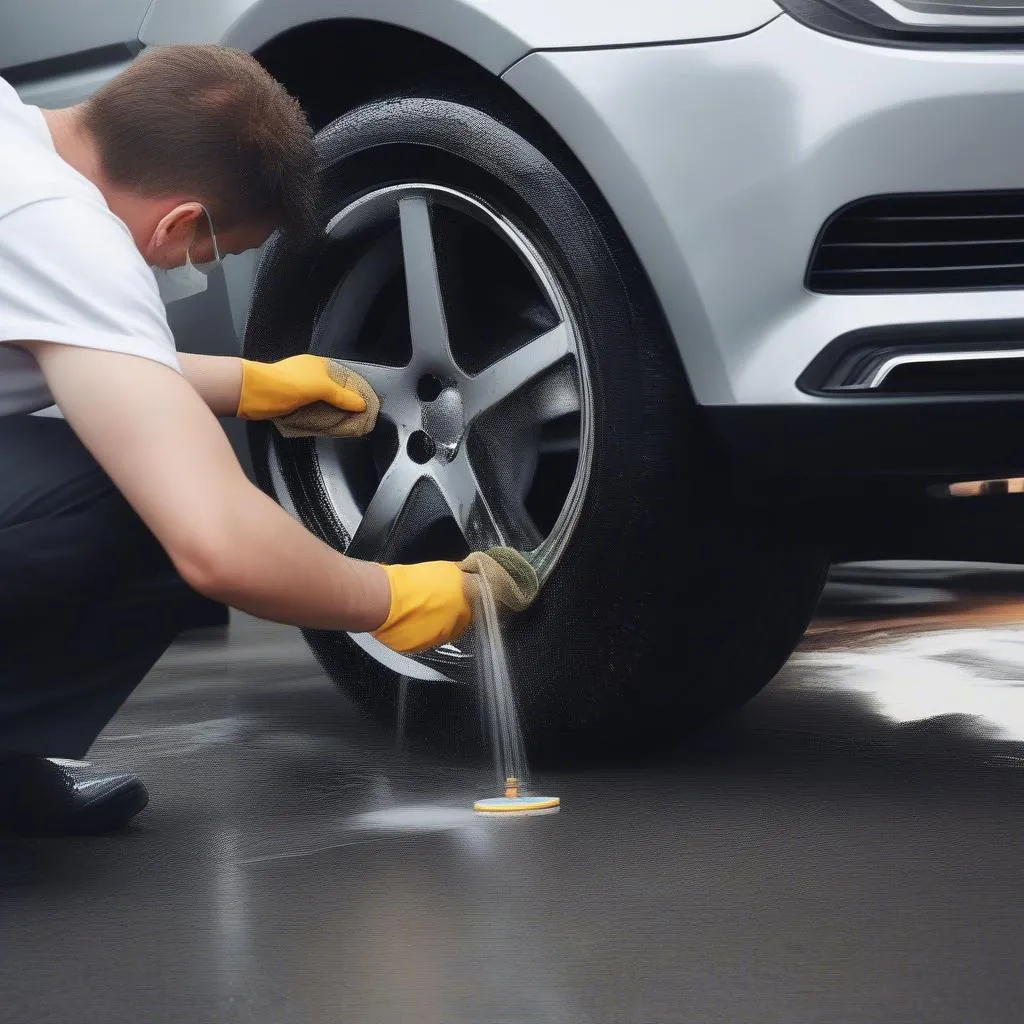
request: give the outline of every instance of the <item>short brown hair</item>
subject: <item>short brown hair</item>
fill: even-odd
[[[189,194],[206,205],[216,229],[254,225],[305,238],[314,226],[317,178],[317,166],[310,125],[298,102],[248,52],[216,45],[170,45],[147,50],[84,103],[84,126],[98,146],[103,173],[111,183],[148,196]]]

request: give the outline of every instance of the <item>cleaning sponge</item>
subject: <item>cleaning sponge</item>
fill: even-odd
[[[495,547],[483,552],[473,552],[460,563],[460,568],[470,576],[469,588],[474,591],[470,596],[475,600],[478,596],[479,582],[472,577],[479,576],[486,578],[496,604],[506,607],[515,612],[521,612],[533,603],[539,593],[539,581],[535,570],[522,554],[514,549],[505,547]]]
[[[366,410],[361,413],[346,412],[326,402],[315,402],[302,407],[287,415],[272,420],[283,437],[290,438],[314,436],[347,437],[362,437],[374,429],[380,408],[380,400],[368,383],[360,376],[339,361],[328,360],[327,371],[332,380],[340,386],[357,392],[366,401]]]

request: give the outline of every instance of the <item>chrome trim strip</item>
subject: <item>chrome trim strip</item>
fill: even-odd
[[[1018,14],[999,14],[1000,7],[987,8],[993,13],[981,14],[951,14],[929,13],[912,10],[897,0],[871,0],[872,3],[896,20],[907,25],[922,27],[968,27],[1009,28],[1024,27],[1024,5],[1018,4],[1006,5],[1010,9],[1015,9]]]
[[[1004,349],[1000,350],[964,351],[914,353],[891,356],[875,372],[869,383],[851,386],[869,390],[878,389],[895,369],[904,365],[1003,359],[1024,359],[1024,349]]]

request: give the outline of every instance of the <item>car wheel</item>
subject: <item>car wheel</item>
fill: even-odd
[[[321,237],[309,251],[272,239],[260,263],[245,338],[246,356],[271,361],[303,350],[339,357],[364,375],[382,398],[380,425],[366,440],[283,439],[271,425],[249,425],[255,470],[262,486],[328,543],[357,557],[390,562],[460,557],[470,550],[505,543],[528,553],[545,585],[535,606],[506,624],[505,637],[515,692],[529,748],[535,753],[650,743],[676,734],[748,699],[778,670],[804,630],[825,576],[823,555],[729,507],[702,499],[703,441],[677,353],[656,312],[649,288],[599,203],[498,115],[444,98],[402,97],[372,103],[342,116],[317,136],[326,171]],[[435,734],[466,729],[457,710],[477,707],[472,638],[413,658],[396,655],[366,635],[305,631],[312,648],[339,685],[376,716]]]

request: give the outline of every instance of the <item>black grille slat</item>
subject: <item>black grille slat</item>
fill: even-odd
[[[937,218],[838,218],[830,224],[822,241],[823,245],[845,242],[917,242],[928,243],[1016,240],[1024,235],[1024,213],[1019,217],[1008,216]]]
[[[829,293],[858,292],[899,292],[1024,287],[1024,192],[937,194],[867,199],[843,209],[826,224],[815,247],[806,281],[810,290]]]
[[[824,243],[822,250],[855,248],[858,249],[874,248],[881,249],[902,248],[914,246],[939,248],[945,246],[959,247],[985,245],[1024,245],[1024,237],[1016,237],[1012,239],[982,239],[960,240],[947,239],[932,241],[925,240],[903,241],[849,241]]]
[[[949,270],[905,271],[901,273],[898,285],[889,280],[886,287],[880,287],[881,275],[867,271],[833,271],[823,272],[821,285],[813,290],[829,293],[878,293],[929,291],[952,291],[970,289],[1024,287],[1024,267],[1012,268],[987,268],[966,270],[960,269]]]
[[[833,222],[822,245],[858,241],[875,242],[968,242],[980,240],[1015,240],[1024,235],[1024,217],[993,216],[988,218],[856,218]]]
[[[932,269],[941,270],[997,268],[1015,266],[1024,262],[1024,243],[1018,241],[1011,243],[953,243],[936,244],[914,243],[888,243],[884,245],[858,243],[854,246],[824,247],[817,262],[818,271],[849,270],[881,271],[888,270],[894,273]],[[969,245],[974,259],[964,261],[965,249]]]
[[[901,222],[938,221],[945,223],[949,221],[998,220],[1006,219],[1011,220],[1015,218],[1024,219],[1024,214],[995,213],[993,214],[958,214],[947,216],[941,216],[933,214],[919,215],[888,215],[865,217],[855,217],[849,218],[854,221],[860,220],[872,222],[884,222],[888,221]]]

